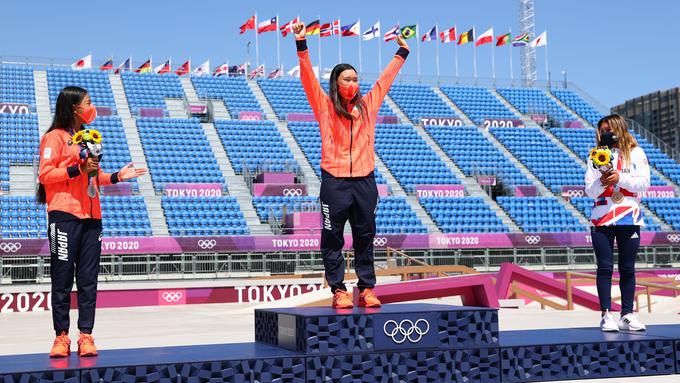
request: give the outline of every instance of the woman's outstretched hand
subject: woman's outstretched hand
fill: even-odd
[[[135,168],[133,163],[131,162],[119,170],[118,175],[120,181],[123,181],[131,179],[137,178],[142,175],[143,175],[147,172],[147,168]]]
[[[306,31],[305,24],[300,22],[295,24],[294,24],[292,28],[295,35],[296,40],[301,40],[306,38]]]
[[[397,38],[397,43],[399,46],[408,50],[410,50],[408,45],[403,37],[404,36],[399,35]]]

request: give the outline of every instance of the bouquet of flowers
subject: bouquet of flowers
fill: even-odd
[[[80,154],[80,158],[84,160],[91,157],[96,157],[101,160],[103,153],[103,147],[102,143],[103,137],[99,131],[92,129],[83,129],[75,133],[72,139],[73,143],[80,146],[81,149]],[[98,191],[92,181],[93,178],[98,176],[98,170],[88,173],[88,194],[92,199],[97,195]]]
[[[603,173],[607,172],[612,169],[612,154],[611,150],[607,147],[597,147],[590,150],[590,159],[594,167]]]

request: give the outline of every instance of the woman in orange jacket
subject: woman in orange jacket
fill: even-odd
[[[375,212],[378,201],[378,194],[374,176],[375,162],[375,128],[378,111],[390,87],[409,53],[408,46],[402,37],[397,38],[398,50],[373,87],[366,95],[360,94],[357,71],[350,64],[337,64],[330,74],[328,95],[324,92],[314,74],[306,43],[306,30],[304,24],[300,23],[293,26],[300,65],[300,77],[310,105],[319,124],[322,144],[322,158],[321,163],[322,177],[320,197],[323,226],[321,237],[321,250],[325,271],[325,278],[333,291],[333,308],[353,308],[352,299],[343,283],[345,262],[342,252],[344,241],[343,233],[345,224],[348,219],[352,229],[355,265],[360,293],[358,301],[359,307],[379,307],[381,303],[372,290],[376,282],[374,267],[373,240],[376,232]]]
[[[99,196],[89,197],[88,192],[88,173],[99,170],[98,175],[91,181],[98,185],[107,185],[138,177],[147,171],[143,168],[134,168],[132,162],[114,174],[105,173],[100,170],[98,157],[91,157],[81,161],[80,146],[72,143],[72,136],[86,125],[93,123],[97,113],[85,89],[70,86],[63,88],[57,98],[54,119],[49,129],[42,137],[40,146],[39,183],[36,199],[39,204],[47,204],[48,220],[48,234],[51,258],[50,262],[52,287],[51,292],[52,314],[56,337],[49,357],[67,357],[70,353],[69,324],[70,297],[75,273],[76,279],[79,317],[78,326],[80,333],[78,343],[78,356],[96,356],[97,352],[92,335],[94,323],[99,265],[101,250],[102,219]]]

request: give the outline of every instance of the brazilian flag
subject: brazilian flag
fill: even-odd
[[[404,39],[408,39],[412,38],[416,36],[416,25],[411,25],[409,26],[404,26],[401,31],[401,34]]]

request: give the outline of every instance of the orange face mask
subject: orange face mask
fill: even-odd
[[[339,93],[345,100],[350,101],[354,99],[359,90],[359,86],[357,84],[351,83],[348,85],[338,85],[338,91]]]
[[[88,125],[92,123],[96,119],[97,115],[97,111],[95,106],[91,105],[89,106],[81,106],[79,107],[81,111],[75,110],[74,113],[78,123]]]

